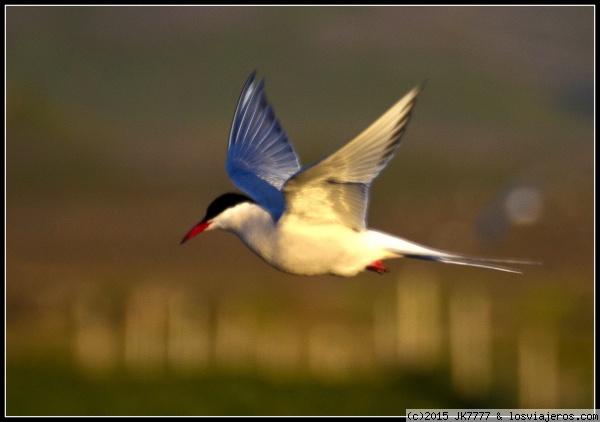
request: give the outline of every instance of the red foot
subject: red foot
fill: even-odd
[[[387,267],[386,268],[381,260],[376,260],[378,261],[374,261],[365,268],[368,270],[373,271],[378,273],[379,274],[383,274],[389,271]]]

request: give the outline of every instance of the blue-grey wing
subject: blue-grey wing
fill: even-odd
[[[285,182],[301,168],[296,154],[293,148],[274,113],[273,109],[268,102],[264,89],[264,78],[254,82],[255,73],[251,73],[242,91],[234,116],[229,139],[226,169],[233,183],[269,212],[276,222],[286,207],[281,189]]]

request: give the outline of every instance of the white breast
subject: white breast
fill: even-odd
[[[367,265],[376,260],[385,258],[389,254],[373,241],[368,230],[358,231],[340,224],[316,224],[285,214],[275,225],[269,214],[256,204],[243,203],[228,211],[220,220],[220,228],[233,232],[254,252],[272,266],[289,273],[303,275],[331,274],[345,276],[352,276],[364,270]]]

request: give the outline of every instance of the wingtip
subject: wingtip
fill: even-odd
[[[428,79],[426,79],[424,80],[414,87],[412,91],[416,92],[415,93],[414,95],[416,96],[420,94],[424,89],[428,82]]]
[[[244,92],[248,90],[248,88],[252,86],[254,82],[257,73],[256,69],[252,71],[247,79],[243,89],[242,92]]]

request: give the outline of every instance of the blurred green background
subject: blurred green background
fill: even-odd
[[[407,408],[592,408],[594,404],[594,8],[584,7],[7,7],[6,16],[6,409],[7,415],[404,415]],[[181,247],[177,244],[217,195],[234,189],[223,169],[229,126],[242,85],[253,69],[265,77],[268,96],[305,165],[349,141],[417,83],[427,80],[397,156],[373,185],[368,225],[434,247],[480,256],[509,257],[543,261],[518,275],[425,262],[389,261],[390,273],[382,277],[369,272],[348,280],[329,276],[306,278],[279,273],[262,262],[229,233],[208,233]]]

